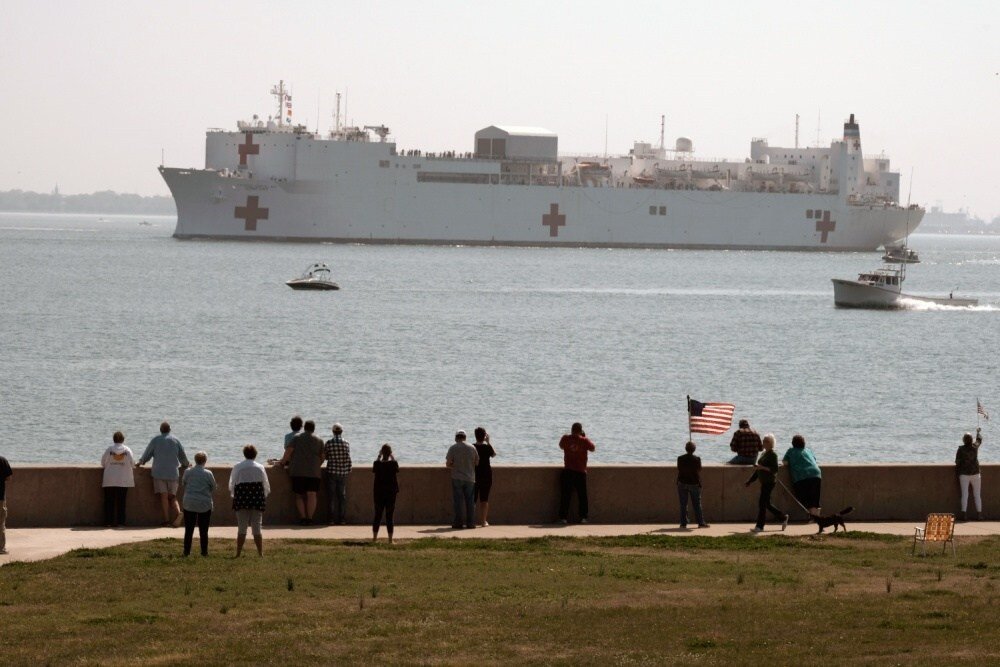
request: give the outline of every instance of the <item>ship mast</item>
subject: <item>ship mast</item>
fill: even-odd
[[[662,152],[665,148],[665,115],[661,114],[661,123],[660,142],[659,147]]]
[[[277,97],[278,101],[278,109],[277,118],[279,127],[284,126],[285,105],[288,95],[283,80],[280,80],[278,85],[272,87],[271,94]]]
[[[337,91],[336,96],[336,101],[335,124],[335,131],[338,135],[341,130],[341,93]]]

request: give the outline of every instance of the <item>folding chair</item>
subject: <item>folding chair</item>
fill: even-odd
[[[915,527],[915,531],[912,555],[915,555],[916,546],[918,541],[922,543],[923,549],[922,555],[926,557],[926,543],[931,542],[942,542],[942,554],[946,551],[947,546],[950,542],[955,556],[954,529],[955,522],[953,514],[945,513],[932,513],[927,516],[925,527]]]

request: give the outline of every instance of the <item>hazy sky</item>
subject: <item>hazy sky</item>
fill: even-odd
[[[101,2],[0,0],[0,124],[0,190],[16,188],[72,193],[108,189],[146,194],[168,193],[156,170],[163,149],[168,166],[203,166],[206,127],[235,128],[235,120],[273,111],[269,88],[281,78],[293,87],[295,119],[325,131],[330,125],[335,91],[345,92],[348,116],[358,124],[387,124],[401,149],[471,150],[474,131],[491,124],[539,125],[559,133],[561,152],[604,152],[606,117],[609,153],[625,153],[634,139],[658,140],[660,115],[666,114],[667,140],[688,135],[701,156],[741,159],[749,154],[750,137],[766,136],[773,145],[793,145],[795,113],[801,114],[801,144],[829,143],[850,113],[858,115],[865,154],[886,152],[903,176],[903,199],[913,169],[912,200],[929,206],[941,201],[948,210],[964,207],[985,218],[1000,215],[997,161],[1000,155],[1000,2],[627,2],[435,2],[251,2]]]

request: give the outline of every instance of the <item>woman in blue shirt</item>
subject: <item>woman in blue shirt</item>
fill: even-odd
[[[183,480],[184,486],[183,509],[185,533],[184,538],[184,556],[189,556],[191,549],[194,529],[196,524],[199,530],[200,547],[202,556],[208,556],[208,532],[213,506],[213,494],[217,487],[213,474],[204,467],[207,462],[207,454],[199,451],[194,458],[196,465],[185,473]]]
[[[805,446],[805,441],[803,436],[796,434],[792,440],[792,447],[786,451],[782,461],[788,464],[795,496],[810,514],[821,515],[820,499],[821,493],[821,472],[813,452]]]

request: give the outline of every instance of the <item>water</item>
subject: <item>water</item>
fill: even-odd
[[[291,414],[317,419],[321,436],[341,420],[358,461],[374,458],[379,443],[390,440],[404,463],[441,463],[455,429],[486,425],[499,451],[498,463],[558,463],[557,437],[578,419],[598,445],[594,463],[672,462],[688,437],[684,396],[731,403],[761,432],[774,431],[782,453],[795,432],[803,433],[821,462],[940,462],[952,460],[962,432],[976,426],[975,399],[1000,413],[997,334],[1000,329],[1000,237],[914,235],[911,241],[925,260],[909,272],[907,291],[979,297],[977,309],[929,308],[898,312],[835,310],[830,277],[852,277],[879,264],[878,254],[372,246],[182,241],[172,240],[173,218],[130,217],[0,214],[0,452],[16,463],[95,463],[118,428],[139,451],[166,418],[190,453],[203,448],[214,462],[237,462],[242,444],[253,442],[276,457]],[[283,284],[314,260],[330,263],[341,292],[296,293]],[[727,460],[729,437],[694,436],[709,463]],[[993,426],[984,422],[983,461],[997,461]]]

